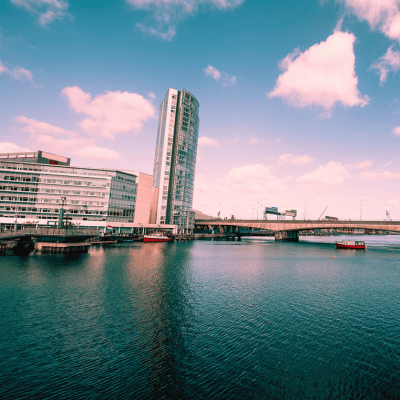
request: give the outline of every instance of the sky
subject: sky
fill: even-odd
[[[71,157],[71,165],[132,170],[152,174],[160,104],[169,88],[190,91],[200,103],[200,125],[193,208],[214,216],[244,218],[260,218],[263,207],[278,207],[280,211],[297,209],[298,218],[316,219],[323,213],[343,219],[385,220],[387,210],[393,220],[400,219],[400,95],[399,91],[400,47],[400,0],[270,0],[116,0],[112,1],[64,0],[3,0],[0,4],[0,152],[40,150]]]

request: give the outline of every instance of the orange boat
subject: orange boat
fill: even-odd
[[[365,241],[355,241],[343,240],[345,241],[335,243],[336,247],[336,248],[345,249],[350,249],[365,250],[366,246],[364,242]]]
[[[160,232],[162,233],[155,233],[151,235],[144,235],[144,242],[172,242],[173,240],[173,238],[169,237],[164,235],[164,232]]]

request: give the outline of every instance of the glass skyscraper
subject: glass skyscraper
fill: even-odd
[[[178,232],[188,232],[192,227],[193,221],[192,208],[199,125],[199,104],[196,98],[186,90],[180,91],[170,88],[167,93],[160,107],[157,140],[155,155],[153,177],[153,186],[158,189],[158,199],[156,224],[173,224],[178,226]]]

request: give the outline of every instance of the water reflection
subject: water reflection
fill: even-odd
[[[157,399],[166,398],[183,398],[186,391],[186,384],[185,373],[190,355],[187,332],[190,328],[193,303],[190,292],[190,262],[192,255],[192,243],[156,243],[152,244],[142,244],[136,251],[129,264],[127,271],[132,289],[132,305],[140,310],[140,317],[135,321],[140,325],[135,327],[141,331],[142,341],[145,345],[143,362],[147,370],[149,395]]]

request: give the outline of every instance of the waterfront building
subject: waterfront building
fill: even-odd
[[[109,229],[119,232],[142,232],[144,227],[149,232],[162,228],[155,221],[158,190],[152,186],[153,179],[151,175],[130,171],[73,167],[66,165],[57,165],[51,161],[69,164],[71,159],[42,152],[32,152],[30,153],[14,153],[0,154],[0,229],[12,229],[17,225],[54,226],[58,225],[61,211],[63,209],[65,225],[84,227],[96,227],[105,231]],[[163,229],[176,233],[176,225],[162,225]],[[46,160],[45,154],[52,157]]]
[[[12,218],[25,219],[50,222],[58,220],[61,208],[63,208],[66,219],[73,223],[78,222],[89,225],[85,221],[99,221],[104,227],[107,222],[134,222],[137,188],[136,175],[116,170],[97,169],[50,165],[27,162],[4,161],[0,158],[0,223]]]
[[[153,185],[158,191],[157,211],[155,218],[157,224],[176,224],[179,233],[190,233],[194,228],[194,213],[192,208],[199,125],[199,103],[193,95],[185,90],[180,91],[170,88],[167,93],[160,107],[156,148],[155,153],[153,179]]]

